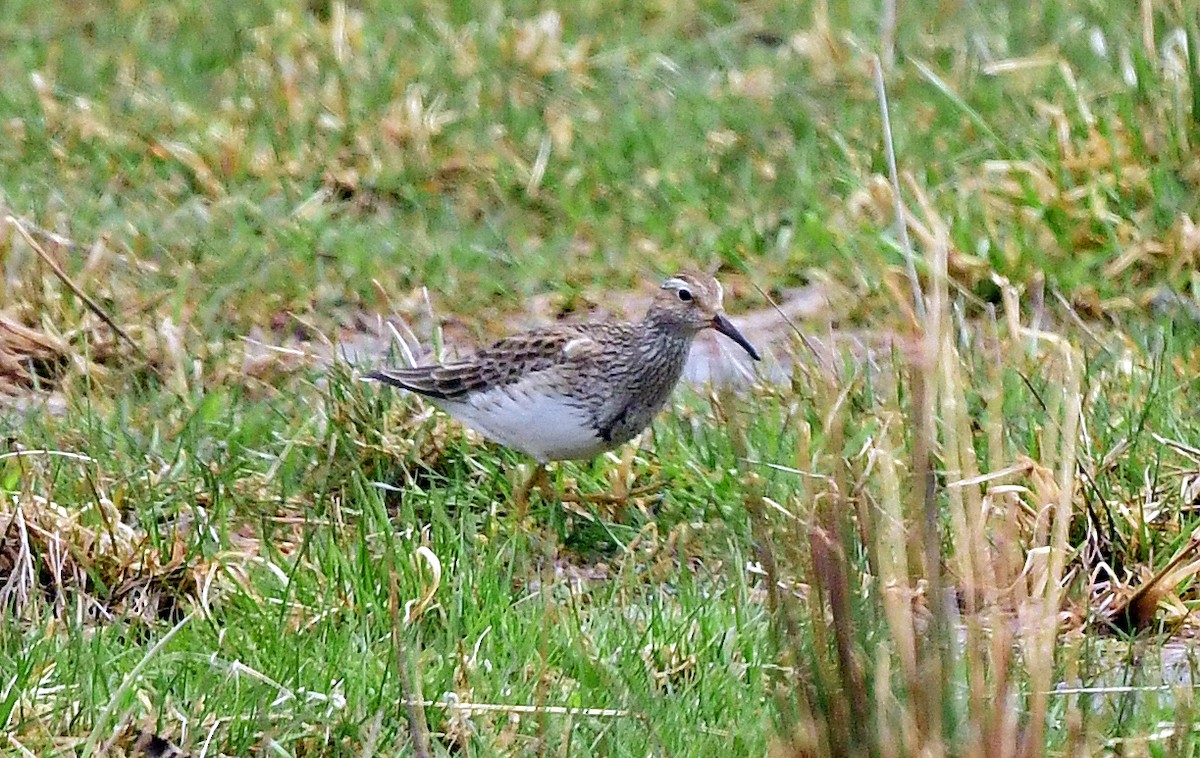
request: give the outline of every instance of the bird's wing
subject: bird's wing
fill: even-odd
[[[474,391],[503,387],[542,371],[587,359],[601,348],[586,325],[558,327],[515,335],[502,340],[464,360],[441,364],[374,371],[369,377],[434,399],[457,400]]]

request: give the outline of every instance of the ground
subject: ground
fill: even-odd
[[[1189,666],[1200,433],[1193,402],[1200,353],[1197,206],[1200,79],[1195,59],[1196,19],[1183,5],[1065,0],[1041,4],[701,2],[457,3],[9,2],[0,16],[0,682],[0,750],[17,754],[160,754],[166,741],[193,755],[298,754],[638,755],[1178,754],[1194,742]],[[478,438],[417,399],[360,382],[364,366],[462,351],[519,328],[560,319],[636,317],[657,280],[687,266],[717,272],[731,316],[768,355],[756,374],[713,340],[701,344],[673,405],[638,442],[588,463],[563,465],[525,513],[510,498],[529,462]]]

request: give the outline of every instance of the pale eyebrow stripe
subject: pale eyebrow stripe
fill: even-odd
[[[679,278],[673,277],[664,281],[662,285],[662,289],[690,289],[690,285],[685,281]]]

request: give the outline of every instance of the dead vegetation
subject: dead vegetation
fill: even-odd
[[[0,541],[0,574],[6,578],[0,589],[0,607],[14,617],[37,619],[49,608],[64,623],[68,616],[87,623],[137,620],[148,625],[177,621],[193,602],[210,568],[196,564],[183,534],[167,548],[152,546],[146,533],[128,524],[110,500],[102,499],[85,509],[69,509],[36,495],[28,499],[7,495],[0,503],[0,522],[4,526]]]
[[[1168,545],[1185,525],[1182,508],[1191,509],[1193,471],[1173,473],[1185,503],[1162,509],[1169,486],[1147,480],[1142,491],[1123,491],[1097,504],[1098,485],[1131,449],[1122,440],[1096,465],[1091,415],[1098,392],[1122,392],[1112,384],[1084,388],[1085,353],[1074,340],[1057,332],[1038,308],[1020,308],[1018,290],[1000,279],[1002,309],[978,330],[966,329],[952,292],[963,285],[964,268],[953,269],[948,229],[920,190],[910,183],[925,220],[907,219],[926,271],[915,294],[925,316],[912,313],[915,350],[896,354],[882,372],[886,391],[870,402],[862,389],[879,383],[861,363],[843,369],[841,376],[805,371],[806,391],[824,411],[818,423],[800,428],[792,473],[827,471],[829,476],[798,476],[788,502],[770,503],[753,485],[747,502],[778,623],[778,640],[790,674],[779,676],[778,706],[784,728],[773,755],[1043,755],[1058,666],[1079,659],[1079,636],[1098,629],[1128,634],[1189,625],[1197,540],[1189,538],[1153,576],[1133,559],[1139,538]],[[1044,413],[1023,419],[1030,447],[1006,453],[1017,439],[1004,406],[1004,372],[1039,378],[1034,397]],[[1069,756],[1094,750],[1079,698],[1068,698],[1061,748]],[[864,437],[852,406],[873,403],[871,432]],[[863,619],[870,617],[887,629],[886,637],[867,641]],[[779,590],[805,576],[813,587],[805,598]],[[1155,441],[1195,460],[1193,448],[1155,436]],[[911,399],[905,405],[886,400],[895,384]],[[966,701],[953,692],[962,685],[950,669],[966,671]],[[795,518],[811,502],[812,519]],[[1122,356],[1116,363],[1127,367],[1137,356]],[[1119,341],[1100,348],[1120,352]],[[1130,542],[1112,544],[1113,533]]]

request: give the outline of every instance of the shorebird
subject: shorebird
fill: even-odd
[[[463,360],[438,364],[374,371],[368,377],[419,394],[492,441],[527,454],[537,462],[537,468],[521,492],[522,499],[550,461],[591,458],[626,443],[642,432],[665,406],[682,373],[695,336],[704,329],[714,329],[737,343],[757,362],[761,355],[724,314],[722,286],[710,275],[684,272],[665,280],[642,320],[636,322],[614,321],[554,325],[509,336]]]

